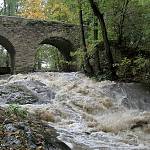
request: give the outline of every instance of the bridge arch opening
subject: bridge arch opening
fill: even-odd
[[[57,48],[63,56],[66,61],[71,61],[70,51],[73,51],[74,49],[73,45],[70,41],[65,39],[61,37],[50,37],[52,38],[48,38],[42,41],[40,44],[48,44],[53,46]]]
[[[54,37],[43,40],[40,44],[37,50],[35,61],[35,65],[34,66],[35,70],[39,70],[54,71],[66,71],[66,72],[70,71],[70,67],[69,63],[70,63],[72,59],[70,55],[70,51],[74,50],[73,46],[71,42],[63,38]]]
[[[14,47],[10,41],[6,38],[0,35],[0,47],[1,55],[2,59],[1,60],[3,65],[0,66],[0,74],[12,74],[14,73],[15,61],[15,51]]]

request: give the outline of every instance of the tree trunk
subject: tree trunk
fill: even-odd
[[[93,71],[97,74],[102,73],[102,70],[100,64],[99,49],[97,46],[98,38],[98,21],[97,17],[94,17],[94,28],[93,32],[94,36],[94,42],[95,46],[94,51],[94,56],[93,54],[94,60],[95,61],[94,68],[97,69]]]
[[[7,7],[6,0],[4,0],[4,15],[8,14],[7,13]]]
[[[123,7],[121,12],[121,16],[120,21],[118,28],[119,29],[118,34],[118,44],[121,45],[123,40],[123,30],[124,26],[125,16],[127,11],[128,5],[130,0],[124,0]]]
[[[6,62],[6,67],[9,67],[9,53],[7,51]]]
[[[41,64],[41,60],[39,59],[37,63],[38,70],[41,70],[42,69]]]
[[[84,55],[84,69],[85,73],[86,73],[91,76],[92,74],[93,76],[94,71],[93,73],[93,69],[91,65],[90,66],[89,58],[87,53],[87,49],[85,37],[84,30],[83,20],[83,16],[82,11],[81,4],[80,0],[78,0],[79,7],[79,11],[80,25],[81,31],[82,43]]]
[[[112,55],[110,48],[110,46],[108,38],[107,31],[103,15],[100,11],[97,5],[97,3],[92,0],[89,0],[91,7],[95,15],[98,19],[100,23],[101,27],[102,33],[104,44],[105,49],[107,58],[108,60],[109,66],[108,66],[111,73],[111,76],[113,80],[116,79],[117,75],[116,77],[116,73],[115,70],[113,66],[114,63]]]
[[[98,39],[98,22],[97,18],[94,17],[94,41],[97,41]]]

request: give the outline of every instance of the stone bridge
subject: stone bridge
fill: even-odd
[[[27,19],[16,17],[14,17],[0,16],[0,45],[1,45],[7,50],[10,55],[11,61],[11,72],[13,73],[24,72],[28,72],[33,70],[34,63],[35,59],[36,51],[40,44],[49,44],[59,49],[59,50],[67,61],[71,61],[70,51],[74,51],[78,48],[79,48],[81,43],[80,40],[80,30],[79,26],[60,22],[48,21],[43,21],[37,20]]]

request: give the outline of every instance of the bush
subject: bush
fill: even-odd
[[[118,76],[122,79],[122,78],[125,79],[129,78],[135,81],[147,83],[150,83],[150,60],[145,58],[141,56],[140,56],[130,59],[126,57],[117,65],[118,69],[117,72]]]
[[[132,61],[126,57],[118,64],[118,71],[117,72],[118,76],[120,76],[122,78],[126,78],[131,77],[132,73]]]
[[[134,67],[133,67],[132,71],[134,76],[138,78],[140,79],[138,80],[143,80],[143,81],[148,83],[149,81],[150,83],[150,60],[148,59],[142,58],[144,57],[138,56],[140,57],[136,57],[133,62]]]
[[[18,105],[14,104],[10,104],[6,112],[6,113],[8,116],[15,115],[18,117],[22,118],[26,118],[28,114],[27,110]]]
[[[82,70],[83,69],[82,66],[83,68],[84,58],[84,53],[82,49],[78,49],[77,51],[73,52],[71,52],[71,56],[76,60],[73,62],[76,67],[77,65],[77,70]]]

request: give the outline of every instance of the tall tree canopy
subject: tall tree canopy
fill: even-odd
[[[88,64],[88,69],[90,68],[94,75],[98,76],[110,72],[112,77],[115,73],[119,76],[131,76],[136,76],[142,72],[144,78],[149,77],[149,61],[150,49],[149,51],[150,41],[150,31],[149,27],[150,15],[150,8],[149,10],[150,0],[83,0],[3,0],[3,5],[1,5],[0,10],[1,15],[17,15],[22,16],[26,18],[41,19],[50,20],[56,20],[68,23],[81,24],[82,38],[83,48],[79,50],[72,54],[76,61],[72,63],[77,66],[78,70],[80,70]],[[56,62],[62,62],[57,60],[56,60]],[[80,13],[78,12],[80,7]],[[57,53],[55,56],[59,56]],[[51,59],[54,61],[56,59]]]

